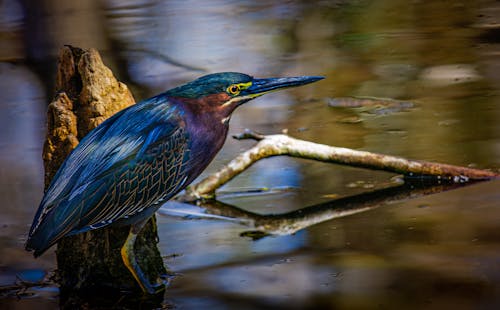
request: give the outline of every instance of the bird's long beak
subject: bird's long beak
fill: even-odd
[[[299,86],[315,82],[325,78],[321,76],[300,76],[298,77],[269,78],[263,79],[254,79],[250,87],[241,92],[241,96],[253,98],[267,93],[286,88],[296,87]]]

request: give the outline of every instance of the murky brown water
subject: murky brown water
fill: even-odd
[[[43,0],[23,8],[21,1],[7,0],[0,3],[0,239],[0,286],[14,283],[17,277],[35,281],[56,267],[53,252],[35,260],[23,250],[24,239],[42,193],[43,172],[40,153],[44,134],[44,109],[50,95],[58,46],[65,44],[98,48],[120,79],[131,85],[138,100],[208,72],[239,71],[259,76],[324,75],[327,79],[313,85],[269,95],[242,107],[232,118],[231,132],[237,134],[247,127],[265,133],[277,133],[286,128],[292,136],[321,143],[459,165],[496,169],[500,168],[500,5],[494,1],[436,1],[430,2],[368,1],[289,1],[278,5],[270,1],[78,1]],[[164,296],[167,303],[182,309],[339,308],[372,308],[491,309],[500,307],[500,181],[493,181],[389,205],[363,213],[318,224],[288,236],[268,237],[255,241],[238,235],[246,229],[238,223],[212,219],[188,219],[159,215],[160,244],[163,255],[181,254],[164,260],[170,268],[181,273]],[[223,196],[221,200],[258,213],[280,213],[326,201],[330,198],[364,192],[387,182],[393,175],[288,158],[274,158],[260,162],[222,189],[229,192],[262,187],[279,190],[274,193]],[[30,289],[30,297],[0,296],[0,309],[57,309],[57,288]],[[388,97],[412,103],[401,108],[386,106],[337,107],[332,100],[351,96]],[[208,172],[213,171],[253,143],[229,140]]]

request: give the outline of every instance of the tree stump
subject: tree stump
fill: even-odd
[[[60,51],[56,81],[56,96],[48,107],[47,124],[48,130],[43,152],[45,171],[45,187],[47,188],[51,180],[66,157],[86,134],[116,112],[135,103],[132,95],[126,85],[116,80],[111,70],[104,65],[98,52],[94,49],[85,50],[65,45]],[[74,299],[75,294],[94,294],[127,291],[140,291],[139,286],[124,265],[120,253],[120,249],[128,235],[129,227],[111,227],[88,232],[64,238],[57,245],[57,276],[62,295]],[[167,273],[157,246],[158,241],[155,218],[153,217],[144,228],[137,239],[135,250],[140,266],[153,283],[159,275]]]

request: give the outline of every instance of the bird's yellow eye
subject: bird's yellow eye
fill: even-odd
[[[235,85],[237,84],[233,85],[232,85],[227,88],[227,92],[232,95],[238,95],[240,91],[240,89],[239,85]]]

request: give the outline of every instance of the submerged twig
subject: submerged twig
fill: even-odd
[[[15,283],[7,285],[0,286],[0,296],[5,295],[13,295],[20,296],[24,294],[29,288],[35,287],[39,287],[56,286],[56,283],[49,276],[39,281],[28,281],[18,278]]]
[[[259,141],[255,146],[238,156],[220,170],[187,189],[185,194],[180,200],[194,200],[204,197],[213,197],[215,190],[223,185],[257,161],[261,159],[273,156],[284,155],[358,167],[384,171],[413,176],[432,176],[443,182],[458,183],[465,183],[471,181],[485,180],[498,177],[497,173],[491,171],[424,161],[411,160],[399,157],[320,144],[297,139],[281,134],[264,136],[250,132],[246,132],[236,138],[241,139],[254,139]]]

